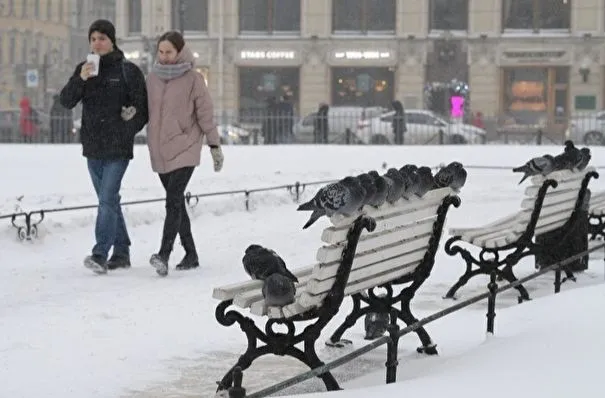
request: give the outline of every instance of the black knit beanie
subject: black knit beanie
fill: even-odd
[[[92,33],[97,32],[104,34],[108,37],[116,48],[116,30],[114,25],[110,21],[101,19],[95,21],[91,24],[89,28],[88,35],[89,43]]]

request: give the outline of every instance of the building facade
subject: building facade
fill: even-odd
[[[434,83],[463,82],[470,88],[470,110],[488,115],[504,115],[511,113],[530,122],[545,117],[557,119],[578,110],[602,109],[604,105],[605,66],[605,3],[601,0],[181,0],[117,0],[117,28],[127,55],[145,69],[152,63],[156,38],[166,30],[182,28],[190,46],[197,56],[199,70],[206,78],[218,109],[225,113],[244,114],[263,107],[267,97],[288,96],[298,114],[304,115],[316,109],[319,103],[359,106],[378,105],[389,107],[393,99],[400,99],[407,108],[425,107],[426,88]]]
[[[50,107],[52,96],[65,82],[65,78],[74,67],[71,63],[69,50],[70,34],[69,18],[71,11],[70,0],[32,0],[28,1],[2,0],[0,4],[0,109],[15,108],[23,96],[28,96],[38,108],[46,110]]]

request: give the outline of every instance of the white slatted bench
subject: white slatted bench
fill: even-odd
[[[559,230],[564,230],[575,221],[575,216],[583,201],[591,178],[599,178],[594,168],[588,168],[580,172],[567,170],[553,172],[546,177],[540,176],[532,177],[530,184],[526,189],[519,211],[504,217],[484,226],[472,228],[452,228],[449,232],[452,237],[446,242],[445,249],[446,253],[452,256],[459,254],[466,263],[466,270],[457,282],[446,293],[445,298],[454,298],[458,289],[466,284],[472,277],[483,274],[488,275],[493,271],[497,272],[498,276],[510,282],[517,280],[511,268],[524,257],[547,252],[549,248],[536,242],[535,236]],[[529,299],[529,294],[523,286],[519,284],[520,301]],[[461,243],[479,248],[479,255],[475,257]]]
[[[335,216],[330,219],[332,225],[324,229],[321,234],[322,245],[316,252],[317,263],[303,268],[291,270],[299,279],[294,303],[281,307],[270,307],[265,304],[262,294],[262,282],[252,280],[215,288],[212,297],[221,301],[216,310],[217,321],[224,326],[230,326],[237,322],[248,337],[248,348],[235,366],[245,369],[259,356],[268,354],[289,355],[295,357],[312,368],[322,365],[315,352],[315,343],[322,330],[338,311],[344,298],[348,296],[359,296],[367,290],[405,279],[416,282],[408,295],[406,304],[402,310],[397,310],[399,317],[407,323],[416,321],[409,309],[409,301],[415,291],[430,274],[448,208],[452,205],[459,206],[459,199],[450,188],[431,190],[424,197],[410,200],[402,199],[393,204],[386,204],[377,209],[365,205],[360,214],[350,217]],[[237,307],[259,317],[267,323],[263,331],[258,328],[251,319],[242,315],[236,310],[226,311],[228,307]],[[364,219],[372,220],[375,225],[356,239],[354,231],[362,229],[357,225]],[[332,376],[328,373],[321,376],[328,390],[339,389],[338,385]],[[316,320],[300,334],[295,333],[295,322]],[[232,382],[231,369],[219,384],[219,390],[229,388]],[[426,347],[435,347],[424,329],[418,333]],[[277,333],[272,330],[274,324],[287,325],[288,333]],[[304,351],[294,346],[304,342]],[[257,339],[265,344],[257,348]]]

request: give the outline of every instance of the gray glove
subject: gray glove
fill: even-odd
[[[216,147],[210,148],[211,155],[213,159],[213,161],[214,171],[217,172],[221,171],[222,167],[223,167],[224,157],[222,150],[220,146]]]

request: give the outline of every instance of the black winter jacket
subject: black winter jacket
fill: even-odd
[[[93,159],[133,159],[134,136],[148,123],[148,107],[145,77],[139,68],[132,63],[124,60],[124,55],[119,49],[101,57],[99,75],[83,81],[80,76],[81,69],[85,62],[80,63],[76,68],[73,75],[60,93],[60,101],[63,106],[69,109],[74,108],[82,100],[82,120],[80,133],[84,156]],[[124,121],[121,117],[122,106],[133,106],[137,109],[135,115],[130,121]]]

